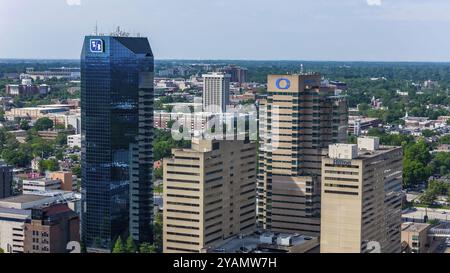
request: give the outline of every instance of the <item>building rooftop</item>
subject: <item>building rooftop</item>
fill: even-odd
[[[0,205],[1,207],[2,203],[15,203],[20,204],[38,201],[48,198],[46,196],[38,195],[17,195],[19,196],[14,196],[3,199],[0,200]]]
[[[401,231],[414,232],[420,232],[430,227],[430,225],[425,223],[415,223],[409,222],[407,223],[402,223],[401,229],[403,230]]]
[[[213,249],[209,249],[208,252],[231,253],[237,253],[241,252],[248,253],[265,253],[308,252],[316,248],[319,243],[317,237],[312,237],[303,235],[288,233],[259,233],[257,232],[252,234],[244,236],[234,236],[221,245],[218,246]]]

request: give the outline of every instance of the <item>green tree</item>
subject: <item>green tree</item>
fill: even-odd
[[[54,122],[50,119],[45,117],[37,120],[34,126],[35,129],[39,131],[44,131],[53,128],[54,124]]]
[[[404,188],[409,188],[422,182],[426,181],[431,174],[431,172],[430,168],[426,166],[422,163],[418,161],[414,160],[413,161],[409,160],[404,160],[403,173],[403,184]]]
[[[154,170],[154,173],[155,179],[162,179],[163,177],[163,168],[161,165],[161,167]]]
[[[68,133],[64,132],[59,132],[56,138],[55,139],[55,144],[58,145],[62,146],[67,145],[67,137]]]
[[[144,243],[140,245],[139,250],[140,253],[156,253],[157,251],[156,247],[153,245],[148,243]]]
[[[30,129],[30,126],[28,121],[24,119],[23,118],[20,122],[20,129],[22,130],[26,130]]]
[[[1,247],[0,249],[0,254],[2,253],[6,253],[5,252]]]
[[[80,165],[74,165],[76,166],[72,167],[72,170],[71,170],[73,174],[77,176],[77,177],[81,177],[81,169]]]
[[[430,206],[435,202],[437,197],[436,193],[430,190],[426,190],[424,194],[421,195],[419,199],[421,203],[425,205]]]
[[[119,236],[116,241],[113,248],[112,253],[126,253],[126,249],[120,236]]]
[[[39,168],[40,172],[51,171],[58,171],[59,169],[59,163],[57,159],[51,159],[47,160],[41,160],[39,163]]]
[[[158,251],[162,251],[163,243],[163,217],[162,213],[157,213],[155,217],[154,226],[154,244]]]
[[[138,249],[137,246],[134,241],[131,235],[127,239],[125,248],[127,253],[136,253]]]
[[[422,135],[425,137],[431,137],[437,134],[431,130],[427,129],[426,129],[422,131]]]

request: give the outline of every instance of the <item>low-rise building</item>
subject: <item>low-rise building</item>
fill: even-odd
[[[40,118],[46,117],[47,115],[57,113],[64,113],[68,111],[68,109],[64,107],[27,107],[23,108],[13,108],[9,111],[5,111],[5,118],[8,120],[13,120],[16,118],[22,118],[36,120]]]
[[[80,220],[78,215],[65,204],[57,204],[51,206],[39,207],[31,209],[31,217],[27,219],[24,227],[24,246],[23,248],[25,253],[63,253],[68,252],[67,245],[71,241],[80,242],[79,222]]]
[[[37,192],[43,192],[51,190],[61,190],[61,180],[57,179],[41,178],[39,179],[23,180],[22,189],[23,194],[33,194]]]
[[[63,171],[60,171],[56,172],[52,172],[48,175],[51,180],[59,180],[61,185],[60,189],[64,191],[74,191],[76,188],[76,184],[73,183],[73,180],[74,181],[72,172]]]
[[[422,223],[415,223],[409,222],[407,223],[403,223],[401,229],[401,240],[403,244],[404,242],[405,247],[403,252],[410,253],[427,253],[428,248],[430,243],[428,236],[428,232],[432,226],[430,224]]]
[[[76,147],[81,148],[81,134],[76,134],[78,135],[68,135],[67,138],[67,145],[71,148],[72,148]]]

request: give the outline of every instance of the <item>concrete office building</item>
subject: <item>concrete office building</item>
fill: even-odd
[[[11,196],[12,194],[12,188],[13,174],[12,167],[7,165],[4,161],[0,161],[0,199],[6,198]]]
[[[203,107],[204,111],[211,112],[226,112],[226,109],[229,104],[230,96],[230,75],[216,72],[211,73],[203,75],[204,86],[203,89]]]
[[[323,159],[322,164],[321,241],[321,253],[363,253],[377,251],[385,253],[399,253],[401,249],[401,208],[402,164],[403,153],[401,147],[379,146],[379,138],[358,138],[358,144],[335,144],[329,146],[329,156]]]
[[[258,223],[261,228],[278,232],[289,232],[312,236],[318,236],[320,231],[320,187],[321,165],[322,158],[325,154],[329,144],[346,141],[347,137],[348,110],[346,101],[344,97],[335,95],[335,88],[321,83],[321,75],[313,73],[308,74],[274,75],[268,75],[268,94],[267,99],[261,101],[259,111],[260,140],[258,186]]]
[[[197,253],[206,248],[213,247],[240,234],[250,234],[255,231],[256,185],[256,144],[245,141],[233,141],[203,140],[193,139],[191,149],[174,149],[172,158],[164,159],[164,177],[163,244],[165,253]]]

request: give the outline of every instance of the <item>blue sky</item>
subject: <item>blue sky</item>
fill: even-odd
[[[450,1],[446,0],[0,0],[0,58],[79,58],[83,36],[92,33],[97,20],[100,32],[109,33],[118,25],[128,31],[149,37],[156,59],[213,59],[286,60],[355,60],[378,61],[450,61],[450,37],[448,33],[450,26]]]

